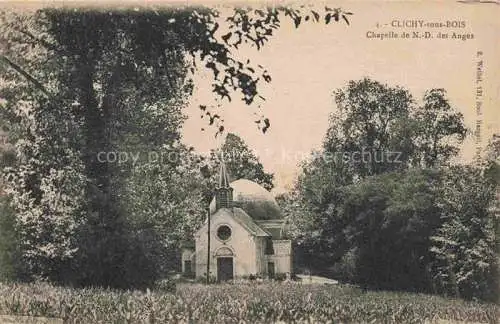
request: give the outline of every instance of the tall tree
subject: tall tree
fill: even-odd
[[[330,269],[334,263],[349,264],[351,268],[346,270],[351,278],[367,284],[391,285],[391,280],[401,286],[425,288],[430,281],[427,269],[418,266],[420,261],[427,262],[430,258],[428,251],[429,237],[440,222],[434,197],[438,187],[435,174],[418,168],[443,165],[457,152],[456,146],[463,138],[465,131],[461,115],[451,108],[443,90],[431,90],[425,94],[422,107],[415,101],[409,91],[400,87],[394,87],[366,78],[358,81],[352,81],[344,88],[338,90],[334,93],[338,111],[332,115],[322,149],[312,153],[312,160],[304,163],[294,191],[288,216],[297,229],[295,233],[305,250],[305,258],[311,250],[309,262],[315,262],[319,268]],[[404,260],[399,263],[394,259],[382,265],[377,263],[381,257],[378,253],[397,256]],[[413,273],[414,281],[403,274],[410,268],[418,272]],[[369,273],[374,266],[384,270],[379,273]],[[432,111],[436,118],[424,117],[426,111]],[[301,201],[301,207],[294,210],[293,203]],[[390,247],[393,243],[399,245],[395,251]],[[427,134],[436,134],[429,142]]]
[[[443,90],[431,90],[426,93],[423,107],[418,106],[409,92],[401,87],[392,87],[366,78],[358,81],[352,81],[344,88],[335,91],[335,99],[338,111],[332,114],[329,127],[324,140],[322,149],[313,153],[311,162],[305,163],[302,168],[303,172],[299,177],[298,185],[304,197],[311,201],[315,207],[324,208],[329,200],[328,196],[338,187],[354,183],[365,177],[397,170],[404,170],[411,166],[432,166],[421,163],[422,159],[429,162],[435,161],[446,163],[458,151],[457,146],[465,136],[465,129],[462,115],[450,107]],[[432,119],[423,112],[432,111],[436,118]],[[432,143],[427,141],[428,134],[434,134]],[[435,146],[435,150],[428,149]]]
[[[439,209],[436,203],[436,196],[439,186],[439,174],[435,172],[415,169],[403,172],[394,172],[370,177],[359,183],[344,188],[344,196],[340,204],[337,216],[343,221],[343,235],[348,243],[349,249],[356,257],[354,279],[359,283],[382,288],[428,291],[430,277],[426,266],[430,261],[430,237],[440,223],[439,214]]]
[[[220,22],[218,9],[201,7],[135,11],[104,11],[77,9],[43,9],[35,12],[19,14],[4,12],[0,15],[2,76],[0,95],[6,102],[2,113],[19,123],[18,164],[9,170],[8,181],[16,210],[16,224],[24,243],[23,256],[32,274],[60,281],[66,280],[67,272],[74,273],[78,264],[71,264],[76,255],[80,255],[80,266],[87,260],[95,260],[95,271],[84,274],[83,283],[120,286],[120,277],[114,272],[123,265],[128,248],[123,239],[130,229],[126,215],[134,207],[122,201],[128,194],[124,187],[130,176],[141,192],[147,192],[135,175],[144,171],[98,158],[121,147],[132,148],[134,142],[144,146],[149,140],[154,148],[178,141],[178,128],[182,120],[180,112],[183,100],[192,88],[192,82],[187,78],[188,66],[193,73],[198,62],[214,73],[213,92],[223,99],[232,100],[234,92],[239,92],[246,103],[251,104],[258,96],[257,84],[261,79],[269,82],[271,78],[266,70],[235,59],[232,51],[242,43],[248,43],[260,48],[280,25],[280,16],[290,17],[297,27],[304,21],[319,21],[320,15],[309,8],[292,9],[280,6],[262,9],[235,9],[226,18],[228,33],[216,35]],[[325,23],[342,20],[348,22],[349,13],[338,9],[325,8]],[[153,127],[142,135],[138,129]],[[152,167],[146,174],[150,178],[155,171]],[[161,197],[169,197],[165,191]]]
[[[497,185],[500,184],[500,134],[493,134],[492,138],[490,139],[488,144],[486,148],[485,165],[485,171],[486,175],[497,183]]]
[[[18,260],[20,256],[19,253],[19,242],[20,242],[15,230],[15,216],[13,208],[10,204],[11,200],[5,191],[5,188],[2,180],[0,177],[0,282],[10,280],[21,278],[23,275],[23,271]],[[15,161],[15,153],[12,148],[8,143],[7,138],[2,131],[4,125],[0,125],[0,170],[6,167],[14,165]]]
[[[448,100],[444,89],[433,89],[426,92],[423,99],[424,104],[418,107],[414,113],[414,117],[417,122],[417,133],[415,137],[415,145],[420,159],[419,163],[425,167],[434,167],[440,164],[446,164],[450,158],[456,155],[459,151],[457,144],[461,143],[467,134],[467,130],[463,123],[463,115],[452,108]]]
[[[220,150],[220,151],[211,151],[211,169],[217,171],[220,163],[220,158],[224,159],[230,178],[230,181],[241,179],[246,179],[254,181],[260,184],[269,191],[273,188],[273,174],[266,173],[263,166],[256,155],[240,137],[232,133],[228,133]]]
[[[400,87],[391,87],[373,80],[366,78],[359,81],[351,81],[346,88],[338,89],[334,94],[338,112],[332,115],[331,123],[324,141],[324,151],[334,154],[337,159],[346,157],[343,162],[348,164],[355,176],[362,177],[397,169],[407,165],[411,157],[412,146],[411,137],[411,122],[409,118],[410,112],[414,105],[412,97],[408,91]]]
[[[431,252],[435,255],[432,264],[433,278],[438,291],[458,297],[487,299],[497,301],[499,296],[498,267],[497,247],[499,243],[497,233],[498,220],[494,216],[492,207],[495,201],[496,189],[497,185],[491,178],[485,177],[483,172],[480,168],[467,166],[465,167],[457,166],[443,172],[443,179],[442,192],[439,196],[441,208],[441,218],[443,223],[432,238],[432,245]]]

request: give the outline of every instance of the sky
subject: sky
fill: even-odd
[[[333,8],[340,7],[353,13],[348,27],[345,23],[306,23],[296,29],[288,18],[282,17],[282,26],[262,49],[243,47],[233,53],[242,61],[250,59],[253,65],[263,65],[273,78],[271,84],[260,82],[260,92],[267,100],[250,106],[245,105],[235,93],[233,102],[216,101],[211,89],[212,76],[202,68],[194,76],[196,88],[185,109],[188,118],[182,129],[183,141],[203,154],[221,145],[221,137],[215,138],[215,129],[207,127],[207,119],[201,119],[199,105],[221,105],[220,113],[224,119],[225,130],[239,135],[258,156],[266,171],[275,173],[275,193],[285,191],[292,185],[299,172],[298,163],[313,150],[320,148],[328,126],[328,118],[336,109],[332,94],[334,90],[345,87],[350,80],[357,80],[367,77],[392,86],[401,86],[408,89],[416,99],[422,98],[425,91],[434,88],[444,88],[453,107],[463,113],[466,126],[473,131],[478,120],[481,124],[479,145],[484,147],[493,134],[500,132],[499,104],[500,100],[500,18],[500,5],[488,3],[465,4],[453,1],[314,1],[312,8],[322,13],[325,4]],[[411,35],[413,31],[433,32],[433,39],[368,38],[367,33],[400,33],[407,32]],[[482,51],[483,71],[481,84],[483,91],[481,115],[477,115],[475,94],[477,83],[477,51]],[[407,21],[421,20],[425,23],[453,22],[464,27],[423,28],[397,27]],[[474,137],[470,135],[462,147],[459,159],[468,163],[473,159],[476,146]],[[123,5],[158,6],[160,1],[107,1],[109,6]],[[270,119],[271,127],[264,135],[257,127],[255,112]],[[221,3],[221,1],[195,1],[175,0],[173,4]],[[463,40],[450,38],[453,32],[460,34],[474,34],[472,39]],[[58,1],[31,1],[39,5],[62,3]],[[449,39],[437,39],[437,32],[448,33]],[[63,5],[73,5],[82,1],[65,0]],[[86,5],[104,5],[98,1],[85,1]],[[238,3],[247,4],[260,2],[246,0]],[[228,11],[222,10],[222,17]]]
[[[187,108],[188,119],[183,128],[184,141],[202,153],[219,146],[222,141],[214,136],[215,130],[208,128],[206,119],[200,119],[199,104],[220,104],[226,131],[239,135],[258,155],[266,170],[275,174],[276,193],[290,188],[299,171],[298,162],[312,150],[319,148],[327,130],[329,116],[336,108],[332,95],[334,90],[345,86],[349,80],[357,80],[366,77],[394,86],[398,85],[409,89],[416,99],[422,98],[425,91],[434,88],[444,88],[453,107],[463,113],[467,127],[474,131],[477,119],[481,122],[481,146],[485,145],[494,132],[498,133],[500,128],[499,115],[500,89],[498,73],[500,66],[499,20],[500,6],[493,4],[472,5],[452,2],[440,3],[379,3],[360,1],[352,3],[335,2],[334,4],[354,13],[349,26],[342,23],[326,25],[319,23],[305,24],[295,29],[292,23],[282,18],[282,26],[269,42],[259,51],[255,48],[245,48],[237,52],[237,57],[241,59],[249,58],[254,64],[262,64],[273,77],[271,84],[261,83],[260,91],[267,100],[257,105],[246,106],[241,100],[217,102],[211,92],[211,75],[199,70],[195,77],[196,88]],[[389,39],[367,38],[367,32],[381,33],[411,33],[416,30],[433,32],[434,39]],[[449,28],[430,28],[392,27],[408,20],[422,20],[426,22],[437,22],[458,21],[465,22],[465,27]],[[478,50],[482,52],[484,94],[482,99],[481,116],[477,116],[475,95]],[[475,139],[471,136],[464,144],[459,158],[464,161],[472,160],[476,148]],[[256,128],[254,112],[261,112],[272,121],[270,129],[264,134]],[[473,38],[465,40],[451,39],[453,32],[460,34],[473,34]],[[449,34],[449,39],[436,39],[438,32]],[[322,5],[315,5],[321,11]]]

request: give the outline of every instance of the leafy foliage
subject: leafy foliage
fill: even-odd
[[[4,191],[3,179],[0,177],[0,280],[1,282],[20,278],[23,275],[18,263],[19,256],[19,239],[15,229],[15,214],[11,204],[11,199]],[[6,137],[2,137],[2,128],[6,126],[0,122],[0,170],[6,167],[12,166],[15,162],[15,153],[10,146]]]
[[[417,150],[420,154],[421,160],[421,164],[427,167],[434,167],[447,161],[458,153],[457,143],[462,142],[467,134],[467,130],[463,124],[463,118],[462,114],[455,112],[446,98],[444,89],[433,89],[426,92],[424,96],[424,104],[416,111],[414,116],[418,124],[416,142]]]
[[[323,148],[325,152],[330,153],[337,168],[349,168],[349,174],[355,178],[403,169],[412,166],[435,167],[440,163],[445,165],[458,151],[457,146],[464,139],[466,132],[463,122],[463,116],[450,106],[444,89],[432,89],[425,93],[422,106],[417,104],[408,90],[398,87],[394,87],[367,78],[357,81],[350,81],[347,87],[335,91],[335,102],[339,111],[331,116],[330,126],[325,138]]]
[[[12,11],[0,13],[1,71],[0,87],[1,115],[9,124],[9,135],[16,147],[16,163],[6,170],[8,189],[15,212],[15,229],[20,238],[21,259],[31,278],[42,278],[75,284],[122,287],[143,286],[151,283],[175,263],[175,248],[181,237],[190,233],[199,221],[204,188],[189,190],[188,186],[200,181],[196,163],[182,163],[180,156],[190,155],[189,150],[181,146],[179,130],[184,118],[181,110],[193,87],[192,75],[200,63],[213,73],[213,93],[221,98],[231,100],[238,91],[245,103],[250,104],[258,97],[257,83],[261,80],[272,81],[267,70],[240,61],[233,55],[239,43],[250,43],[260,48],[280,25],[280,14],[290,17],[298,27],[302,14],[310,14],[308,8],[293,9],[278,7],[255,10],[251,8],[235,8],[226,18],[228,34],[219,37],[220,12],[215,8],[177,8],[153,10],[92,10],[72,8],[59,9],[47,8],[31,12],[16,13]],[[325,20],[346,21],[350,14],[338,9],[325,8]],[[114,161],[102,157],[114,152],[142,155],[140,160]],[[174,152],[179,157],[174,161],[148,161],[151,151],[161,154]],[[250,159],[249,163],[269,187],[271,179],[257,162]],[[319,21],[319,13],[314,13],[315,21]]]
[[[371,292],[364,293],[358,288],[346,286],[310,285],[274,283],[270,284],[231,285],[225,284],[215,286],[189,285],[179,285],[175,294],[163,293],[158,291],[146,292],[132,291],[122,292],[98,289],[79,289],[60,288],[40,284],[34,285],[0,285],[0,314],[41,316],[62,318],[67,323],[86,322],[180,322],[203,323],[245,322],[258,323],[294,322],[301,323],[337,321],[341,322],[400,323],[424,323],[444,321],[453,321],[495,323],[499,307],[493,304],[483,304],[445,299],[440,297],[405,293]]]
[[[434,279],[439,290],[452,295],[468,298],[472,297],[495,300],[499,295],[497,247],[498,239],[495,234],[498,222],[495,218],[490,207],[495,200],[496,184],[481,174],[481,169],[469,167],[454,167],[444,173],[441,217],[444,223],[431,238],[432,242],[431,252],[435,255],[432,263]]]
[[[209,166],[212,171],[212,178],[219,176],[219,166],[222,158],[225,162],[230,181],[234,181],[240,179],[245,179],[257,182],[269,191],[273,188],[273,174],[266,173],[263,166],[256,155],[240,137],[232,133],[228,133],[222,146],[219,151],[212,151],[210,157]],[[213,179],[213,184],[216,184],[216,179]]]
[[[458,145],[467,133],[463,123],[463,117],[451,107],[442,89],[432,89],[425,93],[422,105],[417,104],[407,90],[397,87],[390,87],[366,78],[359,81],[351,81],[346,88],[335,91],[335,100],[340,112],[333,115],[322,150],[313,153],[311,161],[305,163],[293,192],[281,200],[288,218],[294,226],[302,268],[309,267],[337,278],[371,287],[440,293],[467,298],[494,300],[498,297],[496,278],[498,267],[495,251],[498,240],[495,235],[498,227],[491,211],[495,197],[494,172],[496,163],[489,161],[478,168],[450,166],[449,160],[458,153]],[[377,159],[376,152],[398,153],[398,160]]]
[[[485,166],[485,175],[493,181],[500,184],[500,134],[494,134],[490,140],[486,148],[486,154],[485,163],[484,168]]]
[[[15,280],[23,276],[18,263],[19,253],[18,245],[19,241],[14,230],[15,220],[15,216],[10,204],[8,197],[2,196],[0,198],[0,282]]]
[[[338,89],[335,93],[335,102],[339,110],[339,114],[332,114],[331,123],[324,142],[324,149],[333,153],[338,152],[342,153],[369,152],[371,158],[366,160],[354,159],[348,162],[355,175],[362,177],[389,171],[408,164],[410,157],[411,143],[407,140],[412,137],[405,133],[409,123],[408,118],[414,102],[408,91],[399,87],[390,87],[373,80],[366,78],[359,81],[351,81],[345,89]],[[395,157],[396,152],[402,152],[399,163],[392,163],[386,160],[387,156],[379,156],[377,162],[374,155],[390,154],[391,162]]]

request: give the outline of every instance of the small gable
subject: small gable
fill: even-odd
[[[267,231],[263,230],[260,226],[256,224],[252,218],[243,210],[240,208],[233,208],[233,216],[235,220],[256,236],[265,236],[263,237],[271,236]]]
[[[262,237],[271,237],[271,234],[263,229],[258,225],[255,222],[245,211],[239,208],[220,208],[215,214],[211,216],[211,223],[214,224],[218,223],[225,218],[232,220],[236,223],[242,227],[252,235]],[[207,231],[207,220],[202,227],[196,232],[196,237]]]

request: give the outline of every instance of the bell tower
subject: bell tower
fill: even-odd
[[[224,161],[221,159],[219,179],[215,192],[216,210],[223,208],[229,208],[233,207],[233,188],[230,187],[229,183],[229,179]]]

